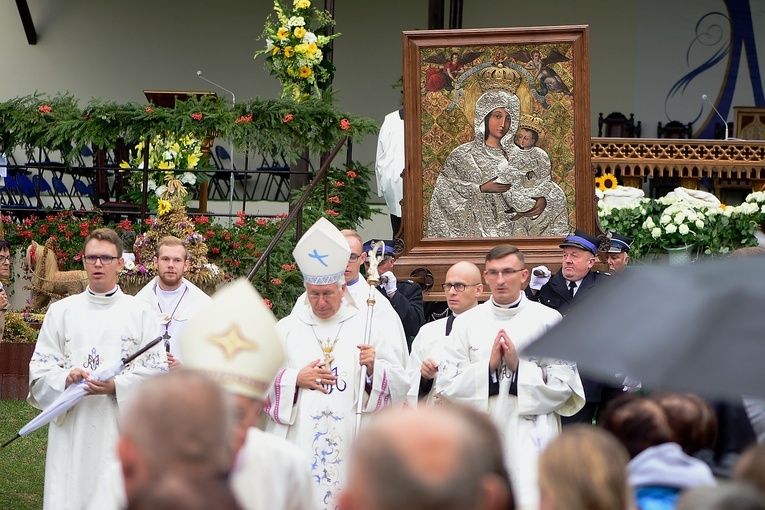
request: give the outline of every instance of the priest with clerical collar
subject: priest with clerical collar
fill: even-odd
[[[210,297],[203,291],[183,276],[189,268],[188,251],[182,240],[173,236],[166,236],[159,240],[154,261],[157,268],[157,276],[140,290],[135,296],[150,305],[156,314],[158,325],[158,334],[166,336],[169,368],[173,370],[181,366],[182,360],[179,343],[180,335],[197,311],[210,302]]]
[[[69,385],[88,380],[87,397],[49,426],[43,505],[47,509],[84,509],[114,461],[114,452],[119,433],[118,416],[120,408],[138,383],[157,373],[167,370],[167,359],[161,344],[140,356],[110,381],[99,381],[90,377],[98,368],[120,364],[122,358],[135,352],[155,338],[157,331],[153,312],[146,304],[122,292],[117,284],[118,275],[123,263],[123,243],[114,231],[105,228],[94,230],[85,240],[82,259],[88,278],[88,286],[85,292],[71,296],[51,304],[45,317],[30,365],[30,393],[27,401],[35,407],[45,410]]]
[[[362,399],[363,413],[367,415],[379,411],[389,405],[404,402],[408,386],[407,374],[390,344],[382,340],[386,332],[372,327],[369,339],[365,339],[367,310],[365,301],[360,309],[343,300],[346,290],[345,271],[351,254],[349,245],[342,233],[323,217],[304,234],[293,253],[304,279],[307,295],[305,301],[299,301],[291,314],[278,322],[277,327],[283,337],[286,362],[277,375],[266,404],[266,410],[271,419],[267,426],[267,431],[293,442],[312,458],[311,471],[320,508],[334,508],[336,496],[346,480],[346,464],[356,421],[357,399]],[[366,380],[361,379],[361,365],[366,367]]]
[[[449,340],[444,346],[435,393],[441,400],[469,405],[489,414],[503,438],[504,457],[513,485],[513,491],[521,508],[536,508],[539,499],[536,476],[538,456],[549,440],[560,432],[561,424],[560,417],[575,414],[584,404],[584,391],[575,364],[560,360],[522,357],[518,352],[561,321],[560,313],[527,298],[522,289],[529,275],[523,254],[517,247],[505,244],[494,247],[486,256],[484,277],[492,293],[489,300],[462,313],[455,319]]]

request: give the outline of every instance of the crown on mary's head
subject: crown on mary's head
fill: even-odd
[[[485,68],[478,73],[478,82],[482,92],[494,90],[501,90],[511,94],[515,94],[521,82],[522,77],[520,73],[514,69],[507,67],[500,63]]]

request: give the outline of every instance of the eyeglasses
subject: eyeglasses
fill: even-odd
[[[510,269],[505,269],[501,271],[493,270],[486,270],[485,273],[486,277],[495,278],[501,274],[505,278],[509,277],[515,273],[523,271],[526,268],[518,269],[508,268]]]
[[[120,258],[116,256],[106,255],[85,255],[83,258],[84,262],[89,265],[94,265],[99,258],[103,265],[110,265],[114,260]]]
[[[441,285],[441,286],[444,291],[447,292],[454,288],[457,292],[461,292],[465,291],[467,287],[480,285],[480,283],[474,284],[467,284],[459,283],[453,284],[449,283],[445,283]]]
[[[11,259],[11,257],[9,256],[4,256],[0,255],[0,263],[10,263]]]
[[[362,254],[356,253],[351,253],[349,258],[349,262],[353,262],[351,263],[358,261]]]

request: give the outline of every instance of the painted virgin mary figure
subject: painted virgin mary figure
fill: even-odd
[[[447,157],[442,171],[437,178],[431,199],[428,226],[428,237],[504,237],[512,235],[512,230],[500,230],[501,193],[509,191],[510,185],[497,182],[499,164],[507,165],[511,160],[511,155],[518,150],[513,141],[518,127],[520,116],[520,101],[516,95],[505,90],[488,90],[481,95],[475,104],[474,123],[474,140],[456,147]],[[511,222],[501,222],[511,228]]]

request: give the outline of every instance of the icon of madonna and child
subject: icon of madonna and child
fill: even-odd
[[[529,114],[521,114],[521,102],[516,93],[522,77],[515,70],[505,67],[487,67],[477,74],[482,94],[475,103],[474,116],[474,139],[455,148],[448,156],[436,181],[431,198],[426,236],[453,238],[476,237],[566,236],[570,230],[567,198],[559,185],[552,180],[550,159],[547,153],[536,145],[543,127],[541,118]]]

